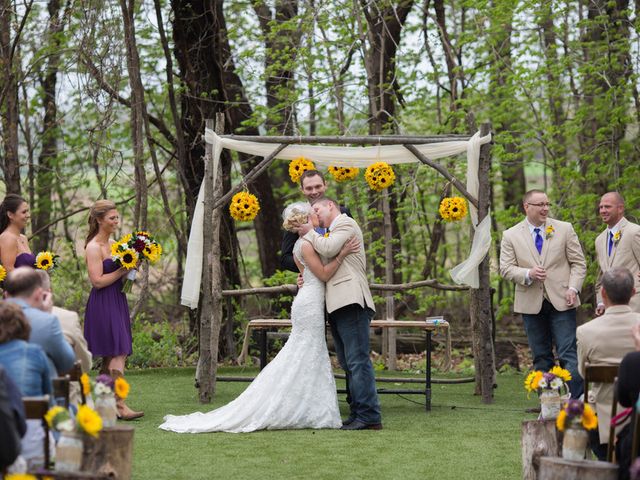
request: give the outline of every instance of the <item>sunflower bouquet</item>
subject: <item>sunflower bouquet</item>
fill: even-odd
[[[112,244],[111,249],[112,260],[119,266],[129,270],[124,283],[122,291],[126,293],[130,292],[135,278],[137,268],[142,260],[147,260],[152,263],[157,262],[162,253],[162,247],[147,231],[138,231],[124,236],[119,241]]]
[[[7,275],[7,272],[3,265],[0,264],[0,284],[3,282]]]
[[[596,428],[598,424],[596,415],[590,405],[576,399],[572,399],[565,403],[556,420],[556,427],[561,432],[568,428],[583,428],[586,430],[592,430]]]
[[[543,372],[538,370],[530,372],[525,380],[524,385],[527,392],[536,392],[540,394],[547,390],[552,390],[559,391],[564,387],[566,387],[566,382],[570,381],[572,377],[569,371],[558,366],[554,366],[549,372]]]
[[[47,271],[52,270],[58,265],[59,255],[55,254],[50,251],[42,251],[37,254],[35,264],[35,268]]]
[[[102,429],[102,420],[99,414],[87,405],[79,405],[75,418],[71,416],[68,410],[60,406],[55,406],[49,409],[45,415],[45,419],[50,428],[58,432],[79,433],[84,433],[96,437]]]

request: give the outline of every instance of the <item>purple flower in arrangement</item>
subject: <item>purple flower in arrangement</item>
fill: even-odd
[[[112,377],[108,375],[104,374],[101,374],[96,377],[96,381],[97,383],[101,383],[107,386],[112,389],[114,385],[114,381]]]
[[[584,409],[584,405],[582,401],[575,399],[573,399],[568,401],[566,409],[567,415],[570,417],[578,417],[583,415]]]

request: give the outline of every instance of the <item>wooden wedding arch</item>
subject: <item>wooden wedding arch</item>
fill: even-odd
[[[426,157],[415,146],[420,145],[470,139],[469,135],[411,136],[251,136],[223,135],[224,116],[218,113],[215,124],[215,131],[219,138],[274,144],[279,145],[247,174],[241,183],[227,192],[223,192],[222,186],[221,163],[217,162],[217,171],[214,175],[212,144],[207,143],[205,156],[204,193],[203,199],[204,209],[202,237],[202,261],[201,290],[204,294],[201,299],[199,351],[197,378],[200,403],[209,403],[215,393],[219,334],[223,319],[223,302],[225,297],[262,293],[295,292],[295,286],[266,287],[249,289],[222,290],[219,233],[221,215],[232,196],[253,182],[275,160],[277,155],[289,145],[299,144],[314,145],[402,145],[422,163],[436,170],[456,188],[477,210],[478,224],[489,215],[490,199],[490,184],[489,179],[491,142],[483,144],[480,149],[478,172],[478,192],[477,197],[468,192],[466,187],[441,164]],[[492,403],[495,371],[492,324],[492,313],[488,254],[478,266],[479,288],[471,288],[461,285],[443,285],[433,278],[407,284],[371,284],[372,290],[387,292],[386,319],[393,320],[393,292],[422,287],[428,287],[445,290],[470,290],[470,313],[472,332],[472,345],[475,368],[476,393],[481,394],[483,403]],[[486,123],[481,126],[480,136],[485,137],[491,133],[491,125]],[[206,120],[206,128],[214,131],[214,120]],[[386,258],[391,258],[390,246],[387,246]],[[391,277],[392,271],[387,271],[387,282]],[[387,264],[392,269],[392,262],[387,260]]]

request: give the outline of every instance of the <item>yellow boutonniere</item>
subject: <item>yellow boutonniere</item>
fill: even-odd
[[[545,238],[548,239],[552,237],[554,235],[555,231],[553,225],[548,225],[545,229]]]
[[[328,238],[329,236],[329,232],[328,231],[323,234],[324,238]]]
[[[613,234],[613,244],[616,245],[618,244],[621,238],[622,234],[622,232],[621,231],[617,231],[617,232]]]

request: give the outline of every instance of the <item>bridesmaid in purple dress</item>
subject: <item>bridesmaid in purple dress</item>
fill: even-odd
[[[119,226],[119,216],[114,202],[107,200],[97,200],[91,208],[89,220],[89,231],[85,246],[85,253],[89,279],[93,287],[90,293],[85,312],[84,334],[90,351],[95,356],[102,357],[101,372],[110,375],[114,378],[123,377],[127,355],[132,354],[132,339],[129,310],[126,297],[122,290],[122,277],[128,273],[126,269],[117,266],[111,259],[111,245],[116,242],[110,238]],[[118,417],[127,420],[143,417],[143,412],[137,412],[130,409],[121,398],[117,398]]]
[[[8,272],[18,267],[23,266],[35,267],[35,256],[31,253],[26,236],[22,233],[24,230],[30,218],[29,205],[23,198],[18,195],[8,193],[0,205],[0,262]]]

